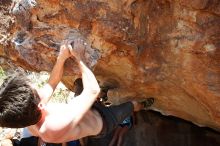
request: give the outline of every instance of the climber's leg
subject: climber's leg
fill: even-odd
[[[101,115],[103,119],[103,128],[101,132],[97,137],[103,137],[111,132],[127,117],[131,116],[133,112],[134,108],[134,104],[133,106],[132,102],[127,102],[119,105],[107,107],[101,103],[100,102],[96,102],[93,106],[93,108],[97,110]]]
[[[103,128],[101,132],[98,137],[102,137],[111,132],[128,117],[130,117],[134,111],[138,111],[144,109],[145,107],[143,103],[144,102],[131,101],[133,102],[128,102],[118,105],[111,106],[107,107],[100,103],[101,102],[96,102],[93,106],[93,108],[97,110],[101,115],[103,119]]]

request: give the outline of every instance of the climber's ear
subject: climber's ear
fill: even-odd
[[[40,110],[44,110],[46,105],[46,104],[40,102],[38,105],[38,107]]]

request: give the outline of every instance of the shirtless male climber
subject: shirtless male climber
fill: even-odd
[[[27,127],[33,136],[39,136],[44,142],[59,143],[65,142],[82,138],[82,137],[91,136],[99,137],[104,136],[115,128],[127,117],[131,115],[133,111],[138,111],[143,108],[143,104],[135,101],[125,103],[115,106],[106,107],[99,103],[95,102],[100,92],[100,87],[92,71],[86,66],[82,60],[83,56],[83,51],[85,51],[85,47],[82,40],[74,40],[74,48],[67,42],[61,45],[59,54],[55,66],[54,66],[47,84],[43,88],[39,89],[31,85],[30,81],[23,75],[19,74],[10,77],[6,79],[0,88],[0,126],[4,127],[17,128]],[[52,94],[62,77],[64,64],[67,58],[72,56],[75,57],[81,72],[82,80],[84,89],[81,94],[72,99],[68,104],[64,103],[48,103]]]

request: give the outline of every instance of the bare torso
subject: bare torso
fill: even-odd
[[[81,120],[77,125],[78,126],[73,126],[73,124],[70,124],[61,130],[60,129],[59,133],[55,135],[57,136],[56,141],[45,141],[47,142],[60,143],[69,141],[74,140],[80,139],[80,138],[92,135],[96,135],[100,133],[103,125],[102,119],[99,113],[95,110],[91,108],[84,116]],[[47,114],[46,112],[46,114],[38,124],[28,127],[28,128],[33,135],[41,137],[40,129],[48,117],[56,115],[59,116],[59,114],[64,114],[65,112],[65,104],[51,104],[46,107]]]

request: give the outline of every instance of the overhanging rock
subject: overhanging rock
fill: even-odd
[[[60,42],[67,37],[71,30],[78,30],[88,41],[92,48],[96,48],[100,54],[99,59],[91,61],[97,61],[93,70],[101,86],[115,88],[108,91],[109,100],[115,103],[115,104],[129,100],[137,100],[149,97],[154,97],[156,101],[152,109],[159,111],[164,114],[176,116],[192,122],[202,126],[207,126],[220,131],[220,24],[220,4],[218,0],[178,0],[174,1],[166,0],[123,0],[119,1],[109,0],[77,0],[73,1],[67,0],[26,0],[16,1],[2,0],[0,3],[0,13],[1,23],[0,30],[1,34],[0,39],[0,56],[13,62],[26,69],[37,71],[51,71],[59,49]],[[71,89],[73,85],[73,81],[78,77],[78,70],[74,60],[68,60],[65,67],[65,72],[64,83]]]

